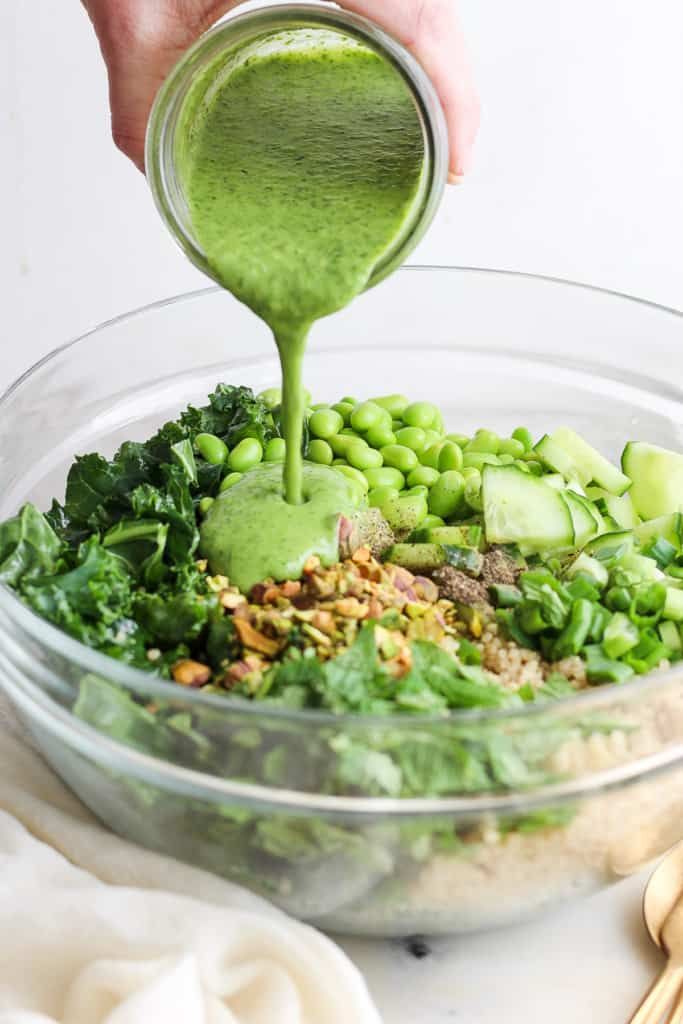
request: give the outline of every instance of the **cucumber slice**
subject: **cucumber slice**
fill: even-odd
[[[545,465],[555,472],[561,474],[564,480],[577,479],[584,485],[589,481],[581,478],[571,456],[562,448],[554,442],[551,436],[546,434],[539,440],[534,449]]]
[[[576,470],[572,473],[562,472],[567,478],[574,477],[579,480],[584,487],[591,481],[612,494],[620,495],[626,492],[631,485],[631,480],[574,431],[565,427],[556,430],[549,438],[553,452],[563,452]]]
[[[634,549],[635,541],[633,532],[628,530],[622,530],[601,535],[587,543],[584,549],[586,553],[603,561],[620,554],[625,554]]]
[[[592,514],[590,503],[570,490],[564,490],[560,495],[567,506],[571,515],[574,534],[574,546],[583,548],[588,541],[595,537],[598,532],[599,524],[597,518]]]
[[[634,508],[630,491],[620,496],[615,495],[601,488],[593,487],[588,489],[588,497],[594,501],[601,500],[604,504],[606,512],[617,525],[624,529],[634,529],[641,521]]]
[[[643,522],[636,526],[633,532],[639,545],[644,547],[651,542],[661,537],[665,539],[675,547],[680,550],[683,539],[683,516],[679,513],[674,513]]]
[[[574,545],[574,532],[571,513],[561,493],[548,486],[542,479],[526,473],[514,466],[499,466],[485,465],[482,475],[482,495],[485,533],[488,543],[513,543],[534,551],[562,550],[571,549]]]
[[[683,511],[683,454],[642,442],[630,442],[624,449],[622,456],[622,466],[633,482],[631,494],[635,510],[643,519],[648,520],[672,513]]]

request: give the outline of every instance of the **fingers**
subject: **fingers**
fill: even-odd
[[[448,129],[450,150],[450,170],[449,181],[456,183],[468,171],[480,120],[480,104],[474,81],[474,75],[464,33],[458,16],[456,0],[341,0],[343,7],[371,19],[393,35],[415,55],[433,82],[441,101]]]
[[[238,0],[162,0],[86,0],[82,0],[98,37],[108,73],[113,138],[117,146],[144,172],[145,134],[150,111],[158,90],[169,72],[185,51],[211,23],[237,4]]]
[[[209,25],[242,0],[160,0],[83,0],[96,31],[108,71],[113,134],[116,144],[144,173],[144,150],[147,121],[155,96],[168,73],[184,52]],[[480,108],[468,51],[457,11],[456,0],[343,0],[343,6],[374,21],[393,35],[413,52],[432,80],[441,100],[448,128],[450,152],[450,181],[458,181],[467,170],[479,125]]]

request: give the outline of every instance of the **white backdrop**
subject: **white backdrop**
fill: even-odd
[[[466,186],[450,190],[436,223],[412,261],[499,266],[565,276],[630,292],[683,307],[683,63],[679,55],[683,33],[683,4],[669,0],[572,0],[571,4],[541,0],[460,0],[477,63],[485,116],[475,166]],[[154,211],[144,180],[114,148],[109,139],[105,76],[90,25],[77,0],[1,0],[0,7],[0,190],[2,201],[0,265],[4,325],[0,353],[0,386],[49,348],[101,320],[154,299],[202,285],[202,279],[175,248]]]

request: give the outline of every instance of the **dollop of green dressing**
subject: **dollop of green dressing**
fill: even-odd
[[[327,468],[304,462],[302,477],[302,505],[293,505],[286,502],[283,492],[281,466],[274,464],[263,465],[249,472],[237,484],[216,499],[202,525],[202,547],[216,571],[223,573],[243,591],[247,591],[256,583],[270,576],[278,580],[299,578],[308,557],[316,554],[325,566],[338,562],[340,515],[353,516],[363,501],[362,491],[353,481]]]
[[[402,76],[388,61],[353,39],[328,31],[295,30],[275,46],[263,40],[242,53],[222,55],[194,85],[185,107],[178,160],[193,227],[215,277],[272,328],[280,357],[283,383],[283,430],[287,445],[283,484],[282,471],[259,472],[225,493],[214,505],[201,530],[201,547],[213,571],[224,573],[240,586],[268,576],[281,579],[297,574],[309,553],[330,560],[337,543],[338,516],[347,500],[347,481],[333,469],[303,470],[301,449],[304,408],[301,365],[311,323],[345,306],[368,285],[376,266],[395,244],[424,190],[424,141],[415,103]]]

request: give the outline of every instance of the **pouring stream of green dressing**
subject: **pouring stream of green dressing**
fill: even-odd
[[[336,470],[304,463],[301,450],[304,413],[302,362],[308,334],[313,322],[343,307],[367,287],[376,265],[395,244],[420,197],[424,162],[424,142],[418,113],[405,80],[387,60],[350,37],[322,30],[295,30],[275,47],[262,44],[207,70],[186,136],[184,182],[193,229],[216,279],[269,325],[276,341],[282,369],[283,430],[287,445],[283,476],[279,464],[253,470],[214,502],[201,527],[201,549],[213,572],[226,574],[243,591],[264,578],[298,578],[309,555],[317,554],[325,565],[338,561],[339,516],[354,514],[362,500],[358,486]]]

